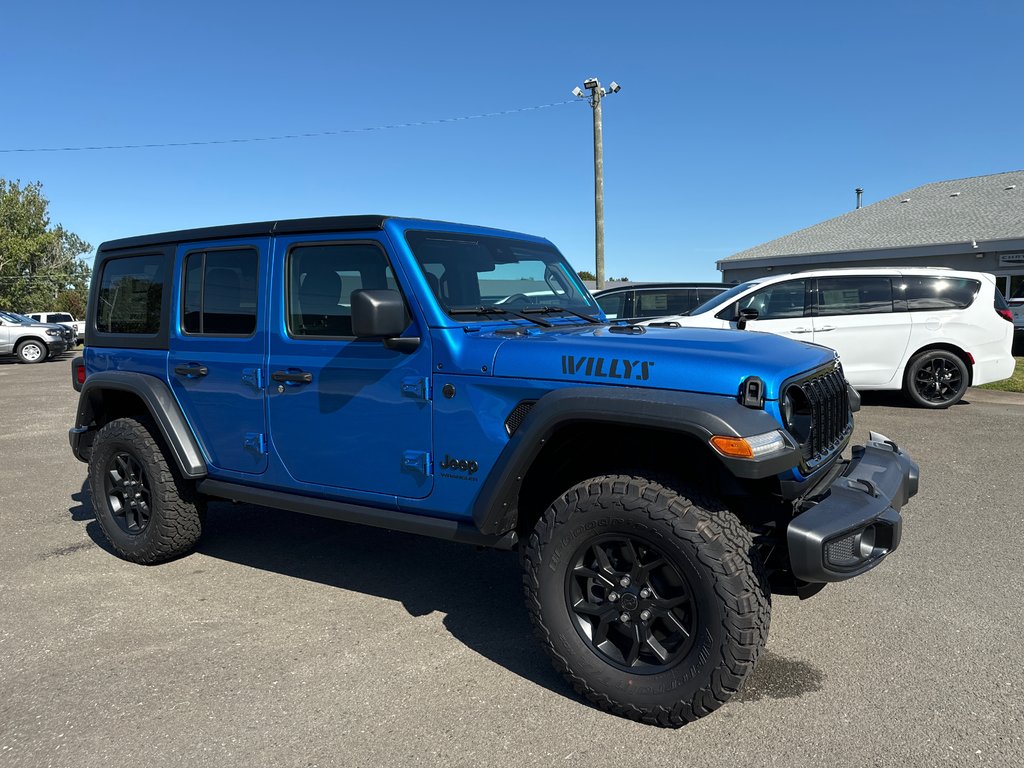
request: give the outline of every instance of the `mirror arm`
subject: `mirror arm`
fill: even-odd
[[[421,341],[421,337],[394,337],[384,339],[383,343],[386,348],[406,353],[414,352],[420,345]]]

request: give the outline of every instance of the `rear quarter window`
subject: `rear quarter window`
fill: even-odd
[[[966,278],[919,276],[908,275],[896,281],[894,294],[902,300],[907,311],[932,311],[956,309],[965,309],[973,303],[980,289],[981,285],[979,281]]]
[[[160,330],[160,325],[165,267],[165,258],[162,253],[109,259],[104,263],[98,289],[96,324],[97,330],[104,333],[119,334],[157,334]]]

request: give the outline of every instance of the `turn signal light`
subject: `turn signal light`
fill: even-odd
[[[721,454],[728,457],[752,459],[777,452],[786,448],[787,444],[781,432],[775,431],[758,435],[746,437],[714,436],[710,438],[711,445]]]

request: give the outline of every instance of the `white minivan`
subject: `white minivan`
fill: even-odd
[[[969,386],[1005,379],[1013,373],[1013,318],[991,274],[936,268],[900,268],[830,269],[759,278],[736,286],[695,308],[688,315],[659,318],[641,323],[718,328],[735,328],[772,333],[831,347],[838,352],[848,381],[857,389],[902,389],[919,406],[942,409],[959,401]]]

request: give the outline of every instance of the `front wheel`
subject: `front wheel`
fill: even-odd
[[[963,397],[969,385],[969,375],[966,365],[957,355],[945,350],[927,350],[913,357],[909,362],[905,374],[904,390],[911,400],[919,406],[934,409],[946,408],[955,404]]]
[[[42,342],[34,339],[30,339],[21,343],[17,348],[16,352],[21,362],[29,364],[38,363],[42,362],[47,359],[49,352],[48,347]]]
[[[523,548],[525,594],[533,623],[556,667],[579,693],[607,712],[656,725],[677,727],[712,712],[739,691],[765,643],[770,621],[770,595],[762,566],[752,554],[751,538],[736,517],[715,501],[686,488],[678,492],[644,478],[619,475],[592,478],[571,488],[546,511]]]

